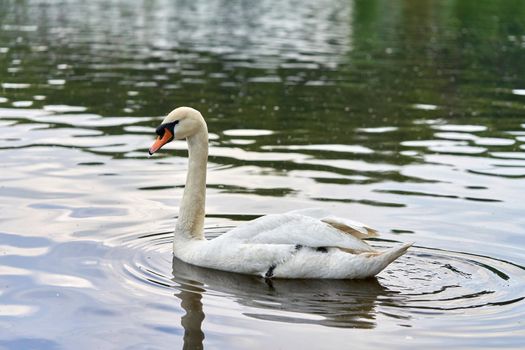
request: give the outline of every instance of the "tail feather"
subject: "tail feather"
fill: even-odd
[[[373,267],[370,270],[368,276],[373,276],[377,274],[398,258],[404,254],[414,243],[409,243],[393,247],[383,251],[372,253],[362,253],[363,255],[368,256],[374,261]]]
[[[413,244],[414,243],[407,243],[400,246],[393,247],[382,252],[381,257],[382,255],[387,262],[387,266],[389,264],[404,254]]]

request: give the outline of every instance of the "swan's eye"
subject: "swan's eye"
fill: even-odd
[[[163,125],[161,125],[155,129],[157,130],[155,131],[158,136],[162,138],[164,134],[165,130],[165,126]]]
[[[178,124],[179,121],[175,121],[173,122],[162,124],[158,127],[156,129],[156,131],[155,131],[158,136],[162,138],[164,136],[165,130],[166,129],[170,130],[171,133],[174,134],[174,128],[176,124]]]

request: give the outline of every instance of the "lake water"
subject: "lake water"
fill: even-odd
[[[236,1],[22,1],[0,1],[0,349],[287,349],[524,348],[525,334],[525,1],[444,1],[330,0]],[[382,249],[403,242],[415,242],[414,248],[374,279],[359,281],[273,281],[192,267],[171,258],[171,237],[186,176],[186,144],[176,141],[151,158],[146,157],[157,125],[172,108],[185,104],[201,110],[208,122],[211,143],[208,173],[206,235],[212,238],[245,221],[267,214],[317,206],[366,223],[382,232],[371,244]]]

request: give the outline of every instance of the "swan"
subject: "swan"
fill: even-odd
[[[187,140],[189,162],[185,187],[174,232],[173,247],[174,256],[186,263],[202,267],[250,275],[257,275],[268,279],[275,278],[358,279],[376,275],[397,258],[404,254],[411,244],[405,244],[382,251],[377,251],[362,239],[373,237],[377,232],[363,224],[354,221],[333,216],[321,209],[307,209],[263,216],[254,220],[243,224],[216,238],[209,240],[204,237],[205,199],[208,150],[208,135],[207,124],[199,111],[189,107],[179,107],[170,112],[156,130],[157,138],[149,149],[150,156],[172,140]]]

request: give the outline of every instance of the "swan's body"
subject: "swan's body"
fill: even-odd
[[[209,268],[246,274],[258,275],[268,278],[323,278],[342,279],[363,278],[374,276],[406,251],[410,243],[379,252],[360,239],[373,236],[375,231],[360,223],[331,216],[320,210],[306,210],[274,215],[267,215],[242,225],[212,240],[207,240],[203,235],[207,156],[208,156],[208,131],[203,117],[198,111],[187,107],[180,107],[171,112],[157,129],[158,139],[150,149],[150,155],[173,139],[188,139],[189,165],[186,184],[174,235],[173,250],[175,256],[186,263]]]

